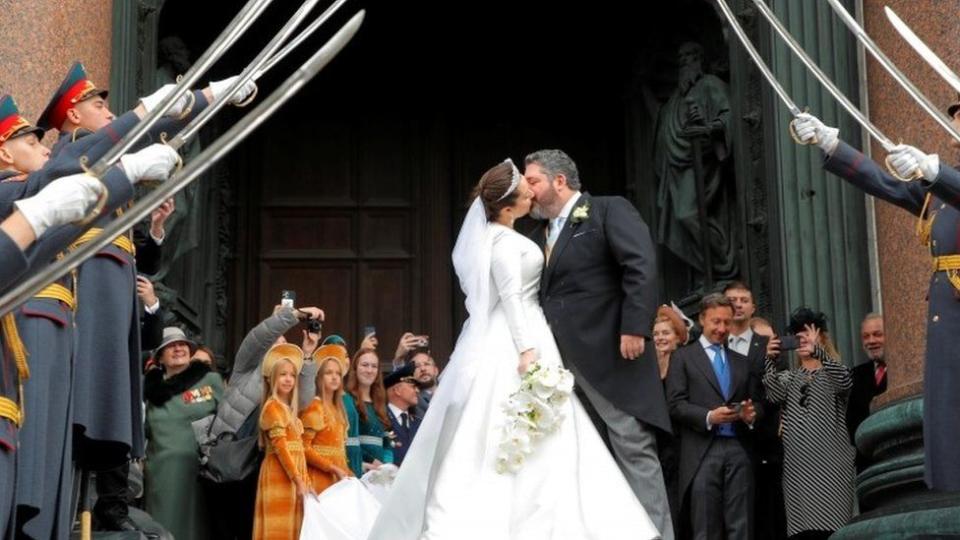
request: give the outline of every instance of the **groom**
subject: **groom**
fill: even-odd
[[[548,218],[531,233],[531,237],[544,251],[546,261],[541,281],[540,301],[564,361],[577,379],[578,395],[610,447],[625,477],[664,539],[671,540],[674,535],[653,427],[670,432],[670,422],[653,346],[649,339],[657,304],[656,265],[654,247],[647,227],[633,206],[622,197],[594,197],[582,192],[575,162],[562,150],[541,150],[525,157],[525,177],[534,193],[533,217]]]

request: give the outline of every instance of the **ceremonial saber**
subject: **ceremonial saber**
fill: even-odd
[[[246,4],[204,53],[179,80],[175,88],[126,135],[89,169],[89,174],[101,179],[110,167],[114,165],[122,155],[126,154],[132,147],[178,99],[191,89],[197,81],[242,35],[262,13],[273,0],[249,0]],[[85,156],[81,158],[81,163],[85,163]]]
[[[176,87],[168,94],[118,142],[90,168],[86,168],[90,160],[84,155],[79,158],[80,165],[86,173],[100,180],[112,166],[170,109],[177,100],[187,92],[201,75],[231,47],[273,0],[250,0],[246,4],[199,59],[194,64],[185,75],[178,77]],[[97,218],[105,206],[109,195],[106,185],[91,210],[76,225],[85,228]],[[193,107],[195,99],[194,95],[189,93],[190,99],[181,116],[185,117]]]
[[[763,76],[771,86],[780,100],[788,109],[794,118],[789,124],[789,130],[791,135],[798,144],[817,144],[816,138],[808,142],[801,141],[797,135],[794,126],[797,116],[802,112],[776,78],[764,61],[749,39],[725,0],[716,0],[735,35]]]
[[[76,248],[60,260],[55,261],[7,293],[0,297],[0,316],[8,313],[33,296],[46,285],[75,268],[109,244],[116,237],[150,214],[155,207],[184,188],[191,182],[208,170],[265,121],[294,95],[333,59],[354,37],[364,19],[365,11],[361,10],[355,15],[308,60],[269,96],[244,118],[221,136],[172,178],[150,192],[122,215],[105,226],[103,231],[92,240]]]
[[[947,66],[922,40],[889,6],[885,6],[884,9],[888,19],[901,36],[958,94],[960,94],[960,77]]]
[[[871,54],[881,65],[900,85],[917,104],[956,140],[960,142],[960,132],[953,126],[951,122],[894,64],[867,34],[862,27],[837,0],[827,0],[844,23]],[[891,11],[887,7],[888,17]],[[895,22],[893,27],[898,28]],[[901,20],[901,25],[905,26]]]
[[[785,43],[804,65],[844,109],[849,114],[875,139],[877,140],[888,154],[885,161],[888,171],[895,177],[904,181],[908,181],[923,177],[919,168],[906,178],[899,175],[891,163],[889,154],[897,145],[878,128],[854,105],[848,99],[823,72],[789,33],[763,0],[752,0],[763,16]]]
[[[335,13],[347,0],[337,0],[306,28],[280,51],[270,58],[258,71],[252,80],[257,80],[281,61],[293,50],[309,37]]]
[[[298,9],[256,57],[248,65],[220,99],[215,100],[167,143],[174,149],[179,149],[190,139],[221,109],[228,103],[230,98],[246,83],[255,80],[265,72],[264,65],[271,61],[274,54],[307,16],[319,0],[305,0]],[[319,18],[326,21],[346,0],[340,0],[332,4]],[[251,95],[240,106],[245,106],[256,96],[256,90]]]

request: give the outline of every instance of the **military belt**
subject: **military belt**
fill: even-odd
[[[948,279],[957,291],[960,291],[960,254],[933,257],[932,266],[934,272],[946,272]]]
[[[941,271],[951,271],[960,270],[960,254],[956,254],[954,255],[949,255],[933,257],[932,264],[934,272]]]
[[[72,311],[76,309],[76,305],[73,293],[66,287],[58,283],[54,283],[40,291],[34,298],[42,298],[59,300],[69,307]]]
[[[0,396],[0,418],[6,418],[10,420],[19,427],[21,425],[22,421],[21,409],[15,402],[5,397]]]
[[[135,248],[133,243],[130,238],[124,235],[116,237],[112,242],[113,245],[135,257]],[[101,234],[103,230],[102,228],[91,228],[71,245],[71,249],[74,249],[92,240]]]

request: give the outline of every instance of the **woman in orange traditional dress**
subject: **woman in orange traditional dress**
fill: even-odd
[[[316,381],[316,396],[300,415],[304,428],[303,443],[312,490],[319,494],[331,485],[352,473],[347,462],[345,443],[348,425],[343,400],[343,377],[349,366],[346,349],[339,345],[327,345],[317,349],[313,356],[318,367],[318,375]]]
[[[303,351],[295,345],[285,343],[273,346],[265,355],[262,371],[265,378],[260,420],[260,445],[267,451],[260,470],[254,520],[254,540],[298,540],[303,516],[303,496],[310,490],[302,441],[303,428],[297,416],[297,380],[303,360]]]

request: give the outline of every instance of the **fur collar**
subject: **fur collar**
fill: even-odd
[[[156,406],[163,406],[168,400],[189,390],[207,374],[212,370],[204,363],[199,361],[192,361],[188,367],[182,372],[164,380],[162,367],[149,370],[145,375],[144,382],[144,396],[146,401]]]

